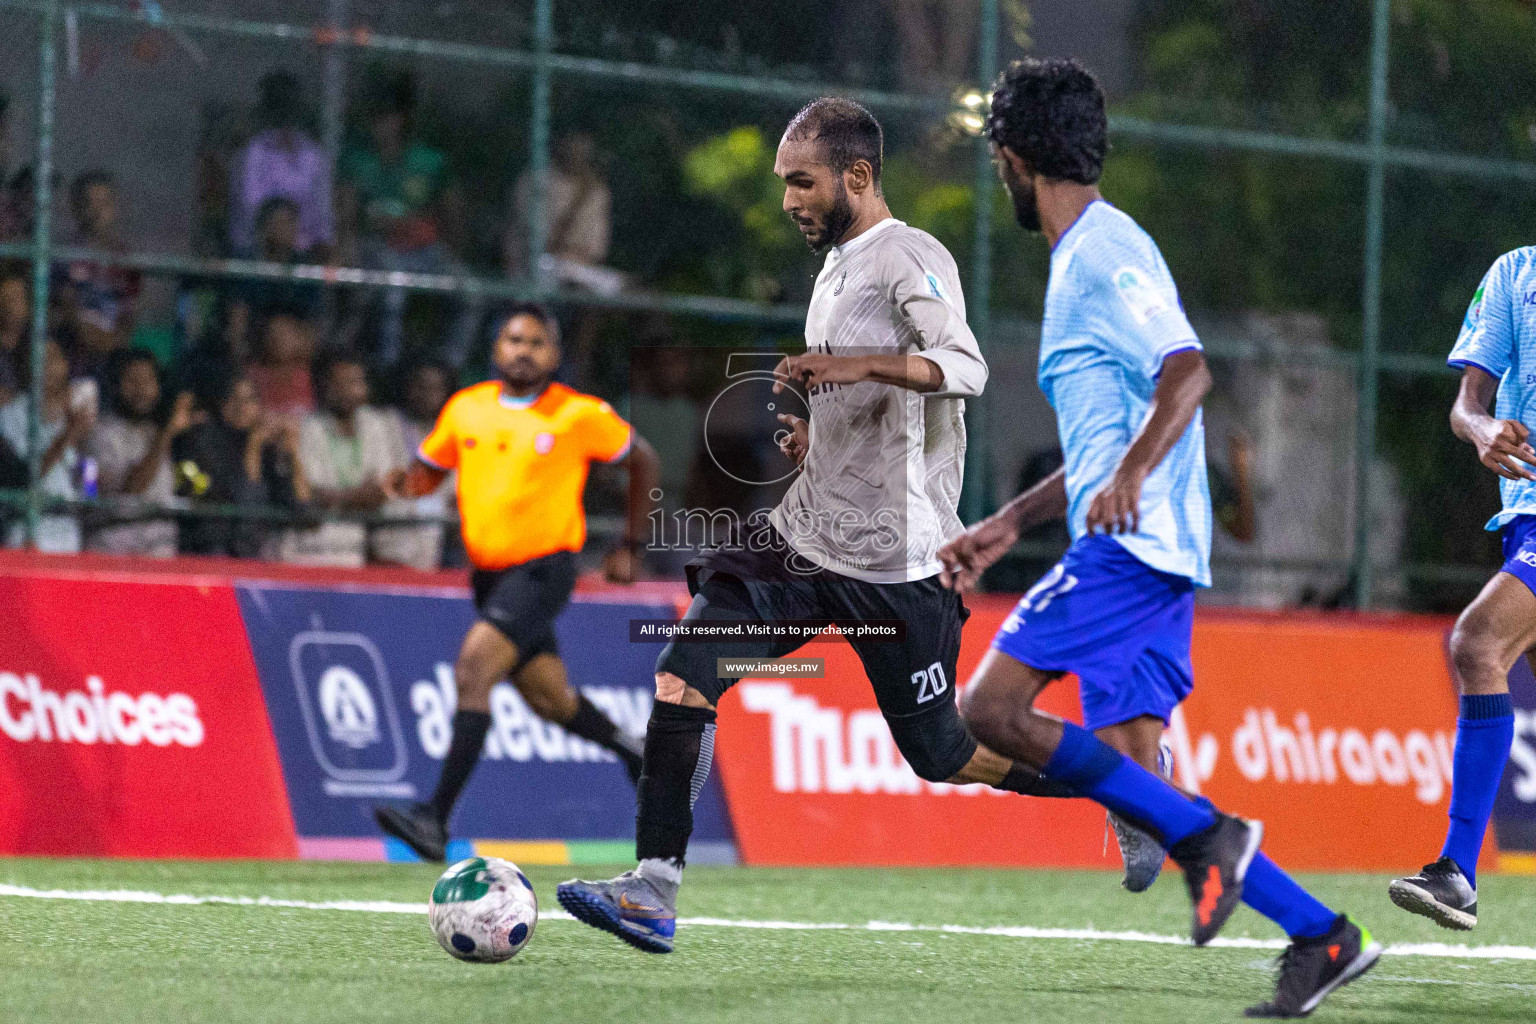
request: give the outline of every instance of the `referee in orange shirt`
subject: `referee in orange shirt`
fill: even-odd
[[[641,770],[644,737],[626,733],[569,684],[552,625],[572,593],[576,575],[575,554],[584,545],[586,529],[582,498],[591,462],[626,463],[629,469],[628,524],[624,543],[606,557],[605,572],[610,582],[633,582],[660,467],[654,450],[606,402],[551,381],[560,359],[557,322],[546,308],[532,303],[515,306],[495,341],[491,358],[500,378],[463,389],[449,400],[410,469],[397,472],[388,483],[393,496],[418,497],[434,491],[451,471],[458,470],[457,496],[465,546],[473,566],[472,587],[479,619],[464,638],[455,669],[458,699],[452,741],[431,801],[374,810],[379,826],[428,861],[445,860],[449,815],[480,756],[490,724],[490,690],[509,677],[533,711],[577,736],[594,741],[617,755],[635,781]]]

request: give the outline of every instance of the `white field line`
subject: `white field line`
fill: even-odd
[[[1046,928],[1027,926],[999,926],[929,925],[896,922],[824,923],[696,917],[677,920],[684,926],[794,931],[919,932],[995,936],[1027,939],[1129,942],[1171,945],[1189,945],[1186,937],[1131,931],[1110,931],[1087,928]],[[0,897],[170,905],[224,905],[393,914],[426,914],[427,904],[421,903],[340,900],[319,902],[263,897],[174,894],[128,890],[43,890],[0,882]],[[1536,946],[1471,946],[1443,943],[1405,943],[1388,946],[1384,951],[1390,955],[1459,959],[1536,961]],[[1211,947],[1276,951],[1285,947],[1284,939],[1216,938]],[[541,921],[572,921],[571,916],[563,911],[540,911]]]

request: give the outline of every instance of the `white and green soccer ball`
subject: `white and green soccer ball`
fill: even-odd
[[[460,960],[479,963],[501,963],[516,955],[532,938],[538,915],[537,901],[531,883],[515,864],[495,857],[475,857],[455,863],[445,871],[434,886],[429,903],[429,918],[433,932],[443,949]]]

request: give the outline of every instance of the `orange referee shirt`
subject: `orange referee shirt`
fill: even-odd
[[[582,495],[591,461],[616,462],[629,451],[632,429],[605,401],[552,382],[532,403],[520,406],[502,396],[500,382],[491,381],[465,388],[448,400],[432,432],[422,443],[417,456],[438,470],[458,470],[457,494],[464,542],[472,564],[482,570],[500,570],[561,550],[580,551],[587,535]]]

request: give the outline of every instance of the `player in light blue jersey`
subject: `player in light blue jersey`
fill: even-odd
[[[1263,826],[1218,812],[1207,800],[1190,798],[1154,773],[1159,737],[1169,715],[1192,688],[1190,649],[1195,587],[1208,585],[1211,519],[1200,405],[1211,384],[1199,343],[1183,313],[1171,275],[1152,239],[1127,216],[1104,201],[1097,188],[1108,143],[1103,91],[1077,61],[1028,59],[1009,66],[994,90],[986,131],[1021,227],[1045,234],[1052,247],[1038,381],[1056,411],[1065,467],[941,549],[947,583],[964,590],[1013,544],[1022,529],[1065,515],[1074,541],[1067,554],[1018,604],[970,680],[962,712],[978,740],[1088,797],[1156,839],[1184,871],[1192,902],[1194,942],[1205,945],[1242,901],[1273,920],[1290,936],[1274,999],[1248,1009],[1249,1017],[1305,1017],[1332,991],[1370,969],[1382,952],[1369,933],[1317,901],[1259,851]],[[1070,671],[1080,679],[1086,729],[1034,710],[1034,700],[1046,685]]]
[[[1536,456],[1529,439],[1536,417],[1536,246],[1505,253],[1491,268],[1476,291],[1448,361],[1464,373],[1450,421],[1455,435],[1475,446],[1481,463],[1501,477],[1502,510],[1485,524],[1488,530],[1502,530],[1504,564],[1457,620],[1450,641],[1451,662],[1461,696],[1454,756],[1449,828],[1440,858],[1413,876],[1393,880],[1388,889],[1394,904],[1455,930],[1470,930],[1477,921],[1476,864],[1514,737],[1514,712],[1507,675],[1522,654],[1536,661],[1536,501]],[[1493,415],[1487,411],[1497,393]]]

